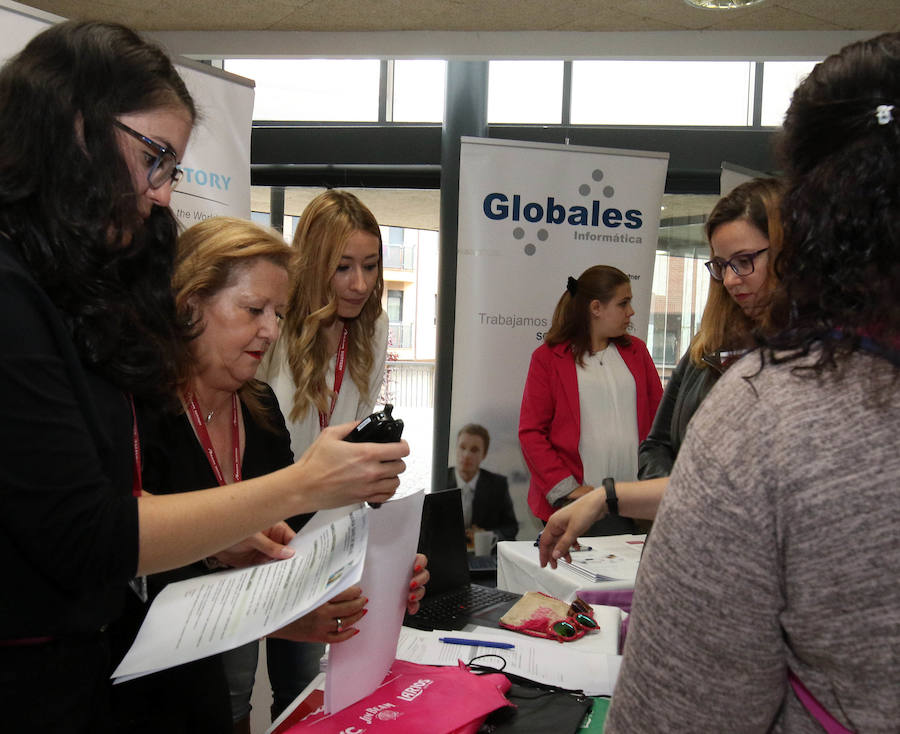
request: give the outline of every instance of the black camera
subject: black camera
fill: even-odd
[[[393,404],[385,404],[383,411],[371,414],[361,422],[345,437],[345,441],[360,443],[369,442],[380,443],[400,442],[404,424],[401,419],[396,419],[392,417]],[[372,508],[380,507],[381,503],[369,503]]]

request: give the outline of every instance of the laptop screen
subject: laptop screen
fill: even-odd
[[[466,548],[465,531],[460,488],[454,488],[426,494],[424,500],[419,542],[419,551],[428,557],[428,566],[431,576],[428,586],[428,595],[432,596],[449,591],[468,586],[470,582]]]

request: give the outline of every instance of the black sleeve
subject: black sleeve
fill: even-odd
[[[268,384],[261,382],[255,383],[264,390],[263,401],[269,421],[271,427],[259,427],[260,437],[266,448],[265,457],[266,465],[261,467],[258,473],[252,476],[258,476],[288,466],[294,462],[289,431],[288,430],[276,396]],[[307,513],[285,519],[294,531],[299,531],[307,523],[314,513]]]
[[[638,478],[642,480],[669,476],[675,460],[676,452],[672,440],[672,419],[685,371],[690,360],[689,352],[684,355],[670,378],[658,407],[650,432],[640,446],[638,460]]]
[[[27,589],[37,586],[69,590],[73,594],[126,582],[136,571],[138,550],[138,506],[131,492],[131,414],[125,396],[111,385],[85,373],[60,316],[42,290],[5,254],[0,269],[0,341],[3,345],[0,372],[0,522],[0,549],[8,569],[7,587],[27,596]],[[25,587],[16,585],[19,574]]]
[[[498,491],[498,498],[501,504],[500,511],[500,523],[494,530],[500,536],[502,540],[515,540],[517,535],[518,525],[508,487],[508,482],[506,477],[502,475],[497,475],[500,481],[500,487]]]

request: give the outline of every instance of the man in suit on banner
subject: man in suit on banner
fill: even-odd
[[[472,423],[464,426],[457,435],[456,466],[448,468],[447,488],[459,487],[461,491],[468,546],[472,546],[474,533],[479,530],[493,530],[497,540],[515,540],[518,528],[506,476],[480,468],[489,448],[490,436],[485,427]]]

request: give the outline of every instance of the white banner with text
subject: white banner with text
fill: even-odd
[[[461,151],[456,309],[452,394],[450,463],[455,464],[456,433],[470,421],[485,426],[492,437],[484,468],[507,475],[522,538],[533,538],[540,527],[526,505],[528,474],[519,447],[517,432],[522,392],[531,355],[548,331],[555,305],[565,289],[568,276],[578,277],[587,267],[603,264],[617,267],[629,275],[632,283],[635,336],[646,339],[661,205],[669,154],[463,137]]]

